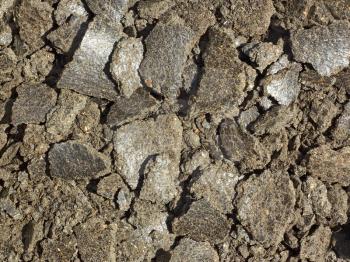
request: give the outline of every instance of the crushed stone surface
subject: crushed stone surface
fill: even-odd
[[[350,15],[350,0],[106,0],[0,0],[0,261],[141,262],[227,262],[259,261],[304,262],[345,262],[350,261]]]

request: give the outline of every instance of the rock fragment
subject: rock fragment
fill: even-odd
[[[138,88],[129,98],[121,97],[117,98],[115,102],[111,107],[107,117],[107,124],[111,126],[119,126],[137,119],[141,119],[146,117],[160,107],[155,98],[152,97],[147,91],[142,88]]]
[[[28,124],[31,123],[38,123],[45,122],[46,116],[49,112],[55,105],[57,96],[55,90],[43,84],[24,84],[17,88],[18,97],[14,103],[12,110],[12,123],[17,125],[24,123]]]
[[[337,140],[343,141],[350,137],[350,102],[348,102],[344,107],[344,109],[340,116],[339,117],[336,122],[336,126],[332,132],[332,136]]]
[[[82,94],[95,97],[102,98],[113,101],[118,97],[115,85],[105,72],[105,68],[109,63],[109,58],[113,50],[115,44],[120,38],[122,34],[119,27],[110,25],[99,17],[95,17],[94,21],[90,23],[78,50],[76,51],[72,61],[66,67],[58,83],[58,87],[70,89]]]
[[[131,188],[135,189],[139,181],[139,173],[143,164],[146,164],[150,159],[150,157],[163,153],[168,153],[170,156],[174,165],[178,165],[180,158],[180,154],[182,142],[182,128],[181,123],[175,115],[164,115],[158,117],[156,120],[136,121],[121,127],[117,130],[114,136],[114,148],[116,152],[116,164],[120,173],[125,179]]]
[[[71,49],[76,44],[74,41],[78,35],[84,24],[88,18],[88,14],[84,7],[83,3],[79,0],[64,0],[59,3],[57,8],[55,12],[55,18],[59,26],[60,27],[48,34],[47,38],[51,41],[59,52],[64,53],[68,53]]]
[[[5,47],[6,47],[11,44],[12,40],[12,31],[10,26],[2,22],[0,22],[0,50]]]
[[[180,242],[171,253],[170,262],[180,262],[184,260],[184,257],[190,261],[197,262],[219,262],[219,257],[216,251],[209,243],[205,242],[197,242],[189,238],[183,238]]]
[[[336,151],[325,145],[326,146],[321,146],[311,150],[308,154],[307,169],[309,173],[313,176],[318,177],[322,181],[330,183],[338,183],[344,186],[350,186],[350,147],[344,147],[340,150]]]
[[[15,15],[17,23],[20,29],[19,33],[22,40],[29,46],[29,50],[34,51],[41,48],[45,43],[43,39],[44,34],[52,28],[53,24],[52,15],[53,9],[47,2],[43,2],[39,0],[29,0],[27,1],[23,1]]]
[[[225,1],[224,5],[220,8],[220,12],[227,23],[232,23],[232,28],[241,34],[248,36],[260,35],[264,34],[267,30],[270,24],[270,20],[275,11],[274,6],[272,0],[254,0],[248,2],[244,0],[239,0],[237,1]]]
[[[298,64],[295,63],[287,69],[280,71],[276,74],[267,76],[263,81],[263,85],[266,90],[267,94],[271,95],[275,99],[277,100],[279,104],[287,106],[294,102],[297,98],[299,94],[300,90],[299,77],[299,73],[303,68]]]
[[[273,173],[267,170],[261,175],[251,177],[247,180],[239,184],[238,189],[238,194],[236,202],[237,212],[237,217],[246,230],[251,234],[254,239],[258,241],[266,247],[275,246],[283,239],[283,235],[287,227],[291,221],[292,216],[296,199],[294,188],[292,183],[287,174],[281,172]]]
[[[86,2],[91,11],[96,15],[101,17],[109,24],[118,24],[121,19],[123,15],[127,10],[129,6],[129,1],[130,3],[134,0],[112,0],[104,1],[86,0]]]
[[[87,97],[81,95],[71,91],[63,89],[58,99],[57,105],[53,109],[47,117],[46,128],[47,132],[57,136],[64,137],[68,134],[71,128],[76,117],[85,106],[87,101]]]
[[[302,239],[301,243],[300,258],[303,259],[307,259],[310,261],[325,261],[325,256],[327,251],[330,244],[331,234],[331,230],[327,227],[325,227],[321,225],[313,234],[306,237]]]
[[[99,176],[108,173],[110,164],[106,156],[99,152],[91,146],[75,141],[69,141],[55,144],[49,152],[49,156],[50,172],[52,176],[58,177],[66,179],[78,179],[89,178]]]
[[[118,83],[118,87],[122,95],[128,98],[133,94],[133,92],[141,86],[139,74],[138,72],[139,66],[143,58],[143,45],[140,39],[132,38],[128,38],[126,39],[122,39],[117,45],[112,57],[111,65],[110,67],[111,73],[114,79]]]
[[[173,225],[173,229],[176,234],[181,235],[186,235],[196,241],[207,241],[214,244],[220,242],[225,238],[228,233],[229,229],[229,224],[225,216],[224,216],[207,202],[204,198],[191,204],[190,208],[187,213],[182,216],[174,221]]]
[[[144,175],[144,180],[142,188],[140,194],[140,199],[151,201],[153,203],[166,204],[173,200],[178,192],[177,187],[177,183],[178,166],[171,163],[172,159],[169,155],[165,154],[161,154],[156,156],[154,160],[150,160],[147,164],[145,168]]]
[[[311,64],[320,75],[326,76],[330,76],[339,72],[345,67],[349,66],[350,52],[350,25],[348,21],[336,21],[328,26],[316,26],[309,29],[303,29],[298,31],[292,35],[292,50],[295,57],[298,61]]]
[[[13,76],[12,77],[12,73],[16,66],[17,62],[17,57],[13,51],[12,49],[8,48],[5,49],[0,51],[0,69],[1,67],[0,76],[0,83],[3,83],[12,80]]]
[[[145,83],[165,96],[171,98],[176,98],[179,94],[180,89],[182,85],[182,72],[185,68],[187,57],[194,45],[205,32],[208,27],[214,23],[214,17],[202,4],[185,7],[186,8],[171,12],[158,22],[146,39],[146,53],[140,67],[140,73]]]
[[[312,177],[308,177],[306,182],[303,185],[303,191],[304,193],[310,201],[311,202],[313,211],[319,221],[323,222],[325,221],[327,217],[329,217],[332,207],[332,206],[328,199],[327,189],[325,185],[320,181],[319,180]]]
[[[348,201],[349,197],[345,191],[340,185],[336,184],[331,187],[328,191],[328,199],[332,206],[332,208],[330,212],[330,226],[332,227],[345,224],[348,220],[348,214],[347,216],[348,206]]]
[[[77,239],[77,246],[82,259],[85,261],[91,261],[89,262],[98,261],[111,261],[115,255],[113,254],[114,248],[114,236],[113,236],[115,229],[113,229],[114,225],[107,225],[100,219],[96,218],[92,218],[82,224],[75,227],[74,232]]]
[[[201,171],[198,178],[193,183],[190,190],[195,196],[198,199],[204,198],[215,208],[225,214],[231,213],[233,207],[232,203],[235,193],[235,187],[239,180],[239,174],[237,170],[233,165],[228,163],[223,162],[213,164],[207,167]]]
[[[225,29],[212,28],[209,32],[209,41],[203,56],[204,62],[204,71],[202,74],[197,92],[191,99],[191,110],[192,114],[196,114],[210,112],[216,112],[229,111],[236,107],[242,102],[246,92],[253,87],[253,83],[256,75],[255,70],[239,60],[232,31]]]
[[[282,42],[279,42],[276,46],[272,43],[268,42],[253,42],[247,44],[243,46],[242,50],[244,54],[248,56],[251,61],[257,64],[257,68],[261,73],[271,64],[277,61],[279,57],[283,54],[283,47]]]
[[[226,157],[232,161],[236,162],[240,162],[241,169],[248,172],[253,170],[262,168],[269,162],[270,158],[267,151],[259,141],[259,140],[245,131],[241,129],[237,123],[233,120],[224,120],[220,127],[219,134],[220,140],[220,144],[223,152]]]
[[[284,128],[291,124],[294,121],[298,114],[298,107],[291,105],[289,106],[276,106],[272,108],[264,114],[259,117],[251,126],[250,129],[257,135],[262,135],[267,133],[276,134]]]

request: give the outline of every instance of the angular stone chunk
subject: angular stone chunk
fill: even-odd
[[[121,94],[129,98],[137,88],[141,86],[139,74],[138,72],[139,66],[143,58],[143,45],[140,39],[132,38],[127,38],[121,40],[118,44],[113,54],[110,69],[113,77],[116,82],[117,80],[119,91],[120,89]]]
[[[345,224],[348,220],[348,214],[347,216],[348,206],[348,200],[349,198],[346,192],[340,185],[337,184],[332,186],[331,187],[328,191],[328,199],[332,206],[332,210],[330,212],[331,216],[330,225],[332,227]]]
[[[109,159],[104,155],[89,145],[80,143],[76,141],[69,141],[55,144],[49,152],[49,156],[50,172],[52,176],[59,177],[66,179],[70,179],[89,178],[99,176],[108,173],[110,164]]]
[[[344,147],[337,151],[333,150],[327,146],[321,146],[308,151],[307,169],[309,173],[313,176],[318,177],[322,181],[330,183],[338,183],[343,186],[350,186],[350,147]]]
[[[261,169],[269,162],[270,158],[267,151],[258,139],[241,129],[237,123],[233,120],[225,120],[220,126],[219,134],[220,140],[220,145],[225,156],[232,161],[240,163],[240,168],[245,171],[249,172],[255,169]]]
[[[339,117],[336,122],[336,126],[334,130],[333,131],[333,137],[338,140],[344,140],[350,137],[350,102],[348,102],[344,107],[344,109],[342,113]]]
[[[189,238],[183,238],[180,242],[171,253],[170,262],[181,262],[185,259],[192,262],[219,262],[219,257],[216,251],[209,243],[205,242],[197,242]]]
[[[105,224],[101,219],[95,218],[91,218],[86,222],[74,228],[74,233],[77,239],[77,246],[82,259],[85,261],[112,261],[114,254],[113,255],[114,245],[114,237],[115,231],[113,224],[109,225]]]
[[[0,22],[0,49],[6,47],[11,44],[12,40],[12,31],[10,26],[2,22]]]
[[[198,199],[203,198],[207,200],[212,206],[223,213],[227,214],[231,212],[233,208],[232,202],[235,194],[235,187],[239,180],[240,175],[236,168],[231,164],[223,162],[220,163],[212,164],[200,172],[199,178],[195,180],[191,187],[191,191]]]
[[[7,48],[1,51],[0,52],[0,69],[1,67],[0,74],[0,83],[6,82],[12,80],[12,73],[16,66],[17,60],[17,58],[15,54],[11,48]]]
[[[176,184],[178,173],[178,165],[172,162],[172,158],[167,154],[161,154],[156,156],[154,160],[150,160],[147,164],[145,168],[144,180],[142,188],[140,194],[140,199],[151,201],[153,203],[167,204],[173,199],[174,199],[178,192],[177,189],[177,182]]]
[[[302,69],[301,65],[294,63],[290,68],[280,71],[276,74],[267,76],[264,80],[263,84],[265,89],[267,93],[277,100],[279,104],[288,106],[296,100],[299,94],[300,90],[299,77],[299,73]]]
[[[121,127],[117,130],[114,136],[114,148],[116,152],[116,165],[119,170],[119,172],[125,179],[131,188],[135,189],[138,184],[140,172],[143,164],[146,164],[150,157],[156,155],[163,153],[168,153],[171,158],[174,165],[178,165],[180,160],[180,153],[182,145],[182,126],[180,120],[174,115],[162,115],[155,120],[151,119],[146,121],[136,121]]]
[[[335,85],[340,88],[342,88],[346,90],[347,94],[350,94],[350,71],[349,67],[338,74],[337,77]]]
[[[313,234],[303,238],[301,242],[300,254],[300,258],[303,259],[310,261],[325,261],[325,256],[330,244],[331,234],[331,230],[327,227],[325,227],[321,225]]]
[[[272,108],[263,115],[260,116],[251,126],[251,130],[257,135],[262,135],[268,133],[275,134],[279,134],[280,130],[288,126],[297,116],[299,111],[296,106],[290,105],[292,106],[276,106]]]
[[[111,107],[107,117],[107,124],[111,126],[119,126],[132,121],[140,118],[144,118],[148,115],[156,110],[159,106],[156,99],[154,98],[147,92],[141,87],[132,94],[130,98],[119,97]]]
[[[25,84],[17,88],[17,92],[18,96],[12,108],[12,123],[17,125],[18,124],[27,123],[25,124],[34,123],[40,123],[46,121],[46,116],[49,112],[55,105],[57,96],[55,90],[49,87],[44,84]]]
[[[106,20],[106,23],[112,24],[114,23],[118,24],[121,19],[124,13],[127,11],[129,2],[132,2],[132,0],[110,0],[102,1],[90,0],[86,0],[87,5],[94,14],[99,16]]]
[[[214,244],[223,241],[223,240],[229,232],[230,226],[225,216],[224,216],[218,211],[209,204],[206,199],[201,199],[191,204],[190,208],[187,213],[180,217],[175,220],[173,224],[173,228],[174,232],[178,235],[186,235],[196,241],[207,241]]]
[[[204,60],[204,70],[199,85],[198,90],[191,100],[191,112],[194,114],[219,111],[231,110],[242,102],[246,91],[251,88],[256,75],[255,70],[243,63],[239,60],[232,32],[226,29],[212,28],[209,32],[209,41],[203,56]]]
[[[241,34],[248,36],[260,35],[264,34],[267,30],[270,24],[270,19],[275,11],[274,6],[272,0],[253,0],[249,1],[243,0],[239,0],[235,1],[225,1],[225,5],[221,7],[220,11],[224,18],[228,23],[232,23],[232,27]]]
[[[43,39],[44,34],[51,29],[53,25],[52,16],[53,9],[48,3],[37,0],[28,0],[22,2],[16,14],[16,20],[20,29],[19,33],[22,40],[29,46],[32,51],[36,50],[42,47],[45,43]]]
[[[117,174],[112,174],[100,180],[97,186],[96,194],[97,192],[97,194],[109,199],[113,200],[116,192],[117,192],[119,188],[123,186],[123,181],[119,175]]]
[[[50,33],[47,37],[61,53],[68,53],[75,43],[74,42],[79,32],[82,28],[82,25],[86,22],[88,18],[88,14],[83,4],[80,0],[64,0],[59,3],[57,8],[55,12],[55,17],[58,24],[59,28]]]
[[[348,21],[336,21],[326,27],[324,26],[316,26],[309,29],[303,29],[298,31],[292,35],[292,50],[296,60],[306,63],[310,63],[320,75],[327,76],[338,73],[345,67],[349,66],[350,52],[350,25]]]
[[[89,27],[82,41],[78,50],[76,51],[72,61],[66,67],[58,84],[58,88],[65,88],[70,89],[82,94],[95,97],[102,98],[113,101],[118,97],[115,85],[107,75],[105,69],[109,62],[109,58],[113,50],[115,43],[120,39],[121,35],[120,28],[117,26],[111,26],[99,17],[95,17],[95,20],[89,24]]]
[[[272,246],[276,246],[283,238],[284,233],[292,217],[296,199],[293,185],[287,174],[279,172],[274,174],[270,171],[265,171],[264,173],[258,176],[253,176],[241,183],[238,187],[238,194],[236,202],[237,212],[237,217],[246,230],[250,233],[253,238],[258,241],[266,247]]]
[[[68,90],[62,89],[56,106],[53,110],[47,117],[46,128],[47,132],[55,135],[64,137],[68,134],[73,124],[76,117],[80,111],[84,109],[87,101],[87,97]]]
[[[159,19],[164,13],[175,5],[176,5],[176,2],[171,0],[142,0],[137,4],[137,9],[141,18],[143,18],[147,19],[152,18]]]
[[[256,120],[260,115],[256,106],[252,106],[252,107],[244,111],[240,114],[238,122],[242,129],[245,129],[248,125]]]
[[[58,5],[57,8],[54,13],[57,24],[60,25],[64,24],[67,20],[73,19],[77,19],[78,18],[82,20],[86,20],[88,16],[88,13],[85,8],[84,5],[81,0],[61,0]]]
[[[283,54],[283,47],[282,42],[279,42],[276,46],[272,43],[268,42],[253,42],[246,45],[242,48],[242,50],[249,58],[252,62],[256,63],[258,67],[257,67],[260,72],[262,72],[272,63],[277,61],[279,57]]]
[[[311,202],[313,211],[319,221],[325,221],[325,218],[329,216],[331,211],[332,206],[328,199],[326,186],[320,181],[317,179],[312,177],[308,177],[305,183],[303,183],[303,191],[305,195],[309,200]]]
[[[146,39],[146,53],[140,67],[140,74],[147,85],[160,92],[167,97],[175,98],[179,93],[182,83],[182,72],[185,68],[187,57],[194,45],[205,32],[208,27],[215,22],[212,14],[201,5],[194,5],[185,9],[172,12],[159,21]]]

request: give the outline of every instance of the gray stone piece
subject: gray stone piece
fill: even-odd
[[[307,169],[309,173],[313,176],[318,177],[322,181],[330,183],[338,183],[343,186],[350,186],[350,147],[344,147],[341,149],[336,151],[325,145],[326,146],[321,146],[311,150],[308,152],[307,161]]]
[[[296,60],[302,62],[311,64],[320,75],[326,76],[330,76],[339,72],[345,67],[349,66],[350,52],[350,23],[347,21],[336,21],[327,26],[315,26],[309,29],[302,29],[292,34],[292,50]]]
[[[262,145],[258,139],[242,129],[234,120],[225,120],[221,123],[219,132],[220,142],[221,148],[226,158],[237,163],[238,161],[240,164],[241,171],[245,171],[249,172],[255,169],[260,169],[264,167],[270,160],[270,156],[266,148]]]
[[[196,5],[196,7],[190,7],[185,10],[174,11],[169,14],[159,21],[146,39],[146,51],[144,59],[141,64],[140,69],[140,73],[146,85],[156,90],[165,96],[171,98],[176,98],[179,94],[182,83],[182,73],[185,67],[187,58],[194,45],[205,32],[210,25],[214,23],[214,18],[212,14],[201,5]]]
[[[182,238],[180,242],[171,253],[170,262],[183,262],[185,258],[189,261],[194,262],[219,262],[219,257],[216,251],[209,243],[205,242],[197,242],[189,238]]]
[[[139,182],[139,176],[143,166],[150,160],[150,157],[164,153],[168,153],[172,160],[172,164],[178,165],[180,160],[180,154],[182,146],[182,126],[180,120],[174,115],[161,115],[154,120],[150,119],[145,121],[136,121],[121,127],[117,130],[114,136],[114,148],[116,152],[116,165],[120,174],[122,175],[131,188],[135,189]]]
[[[266,247],[279,245],[278,244],[282,241],[284,233],[292,219],[293,212],[296,199],[294,188],[292,183],[287,174],[281,172],[273,173],[268,170],[258,176],[253,176],[238,185],[238,195],[236,201],[237,217],[246,230],[250,233],[254,240],[258,241]]]
[[[47,132],[57,136],[66,137],[64,136],[68,135],[71,128],[77,115],[83,110],[86,104],[88,98],[85,96],[79,94],[72,91],[63,89],[58,99],[57,105],[53,109],[48,115],[47,118],[46,128]]]
[[[153,112],[157,110],[160,106],[156,99],[151,96],[147,91],[142,88],[139,88],[132,94],[130,98],[122,97],[118,97],[115,102],[111,107],[107,117],[107,124],[111,126],[119,126],[137,119],[141,119],[146,117]]]
[[[107,99],[112,101],[117,99],[118,95],[115,84],[110,78],[106,69],[109,65],[109,59],[115,44],[121,38],[122,34],[118,25],[110,25],[104,20],[97,16],[94,21],[90,23],[86,33],[80,45],[73,58],[73,61],[67,65],[58,84],[58,88],[64,88],[71,89],[79,93],[90,96]]]
[[[246,95],[246,91],[250,90],[254,85],[254,80],[256,76],[255,70],[246,64],[240,61],[238,57],[238,53],[236,49],[234,36],[232,31],[227,29],[213,28],[209,30],[209,41],[203,56],[204,62],[204,70],[202,74],[197,92],[191,99],[191,114],[195,115],[200,113],[229,111],[238,106]]]
[[[207,200],[210,204],[218,210],[225,214],[232,212],[233,207],[232,203],[235,193],[235,187],[239,180],[240,175],[237,169],[231,164],[224,162],[220,162],[211,165],[207,167],[201,171],[199,177],[194,182],[191,187],[190,191],[199,199],[203,198]]]
[[[331,231],[328,227],[324,227],[323,224],[316,229],[314,233],[310,235],[305,237],[301,240],[300,257],[302,259],[306,259],[310,261],[325,261],[325,256],[330,244],[331,236]]]
[[[13,105],[12,110],[12,114],[11,118],[13,124],[20,124],[25,123],[25,124],[45,122],[46,116],[49,112],[55,105],[57,97],[55,90],[44,84],[24,84],[16,89],[18,96]]]
[[[257,69],[262,73],[268,66],[277,61],[279,57],[283,54],[283,42],[279,42],[276,46],[272,43],[268,42],[253,42],[247,44],[243,46],[242,51],[248,56],[251,61],[252,62],[257,64]]]
[[[172,159],[169,155],[165,153],[156,156],[154,160],[150,160],[147,164],[145,168],[144,180],[142,188],[140,194],[140,199],[151,201],[153,203],[157,203],[165,205],[175,198],[178,193],[177,184],[178,166],[172,163]]]
[[[106,156],[99,152],[91,146],[86,144],[81,143],[77,141],[69,141],[55,144],[49,152],[49,158],[50,172],[52,176],[61,178],[66,179],[80,179],[96,177],[109,173],[110,161]]]
[[[115,50],[113,54],[110,68],[112,76],[117,83],[121,94],[128,98],[133,94],[133,92],[141,86],[140,78],[138,72],[139,66],[143,58],[143,45],[140,39],[132,38],[127,38],[121,40],[117,45]]]
[[[294,102],[297,98],[300,92],[299,73],[302,69],[300,65],[295,63],[287,69],[280,71],[276,74],[267,76],[264,80],[263,84],[267,94],[272,96],[279,104],[287,106]]]
[[[173,231],[178,235],[186,235],[192,239],[196,241],[206,241],[214,244],[222,242],[229,232],[229,223],[226,217],[208,203],[206,199],[201,199],[191,204],[190,208],[187,213],[182,216],[174,221],[173,226]]]

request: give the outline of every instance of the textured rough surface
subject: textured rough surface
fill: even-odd
[[[188,7],[184,10],[180,10],[172,12],[158,23],[146,39],[146,53],[144,59],[141,64],[140,73],[145,83],[156,90],[169,97],[173,97],[178,95],[182,79],[181,74],[184,69],[187,56],[190,52],[194,45],[205,32],[208,26],[213,25],[213,15],[201,5]]]
[[[87,178],[102,175],[108,173],[109,164],[107,158],[102,154],[97,151],[89,145],[82,144],[78,142],[70,141],[71,142],[66,142],[55,144],[49,153],[50,174],[53,176],[61,177],[66,179],[83,178]]]
[[[310,151],[308,154],[307,168],[311,175],[319,178],[320,180],[331,183],[338,183],[347,187],[350,183],[350,147],[345,147],[337,151],[334,150],[326,146],[321,146]]]
[[[155,120],[139,121],[134,122],[118,129],[114,137],[114,146],[116,153],[116,161],[120,173],[126,180],[131,187],[135,189],[139,182],[139,178],[142,166],[148,163],[151,157],[163,153],[168,153],[172,159],[171,164],[178,165],[180,157],[182,134],[182,127],[178,118],[174,115],[164,115],[159,117]]]
[[[115,43],[120,39],[121,35],[119,27],[106,24],[105,21],[98,17],[96,17],[94,21],[90,23],[86,33],[81,43],[79,48],[75,54],[72,61],[66,67],[62,75],[58,84],[58,88],[64,88],[71,89],[79,93],[90,96],[107,99],[114,101],[117,97],[117,93],[115,84],[105,72],[105,68],[109,63],[109,58],[113,50]]]
[[[208,243],[204,242],[197,242],[192,240],[188,238],[183,238],[180,242],[172,252],[170,261],[173,262],[178,262],[183,261],[184,257],[190,261],[199,262],[218,262],[219,258],[217,252]]]
[[[139,87],[129,98],[122,97],[118,97],[115,102],[111,107],[107,117],[107,124],[113,126],[119,126],[136,119],[141,119],[146,117],[156,110],[159,106],[155,98],[154,98],[146,91]]]
[[[43,261],[170,262],[176,261],[239,262],[276,261],[287,262],[306,261],[343,262],[350,261],[350,203],[350,0],[58,0],[0,0],[0,261]]]
[[[173,229],[176,234],[182,235],[186,235],[193,239],[197,241],[207,241],[211,243],[215,243],[223,241],[228,233],[229,224],[225,216],[224,216],[217,210],[208,203],[205,199],[201,199],[191,204],[191,205],[187,213],[174,222]]]
[[[110,70],[112,75],[115,80],[119,85],[119,89],[122,94],[127,97],[130,97],[135,90],[141,86],[140,79],[138,72],[138,69],[143,57],[143,46],[141,40],[130,38],[132,39],[124,39],[119,42],[113,54]]]
[[[326,27],[324,26],[317,26],[310,29],[297,31],[292,37],[292,47],[294,56],[298,61],[310,63],[320,75],[330,76],[331,75],[337,73],[349,65],[350,53],[350,23],[347,21],[337,21]]]
[[[18,96],[13,106],[12,111],[12,124],[32,123],[36,123],[45,122],[46,116],[55,104],[57,95],[55,91],[51,88],[45,85],[30,84],[28,85],[23,85],[17,88],[17,92]]]
[[[259,176],[253,177],[250,178],[238,187],[237,205],[237,217],[241,223],[247,230],[251,234],[253,238],[261,243],[265,246],[274,246],[282,240],[284,230],[286,229],[292,218],[292,214],[295,202],[295,191],[292,183],[286,174],[278,172],[279,173],[273,173],[269,171],[266,171]]]

